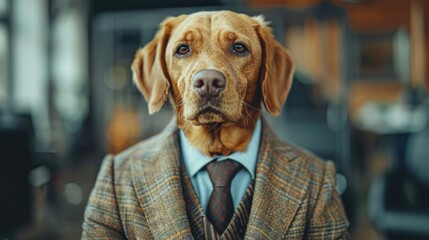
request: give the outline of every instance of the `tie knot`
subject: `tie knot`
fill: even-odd
[[[238,162],[231,160],[227,159],[229,160],[219,161],[220,162],[215,161],[211,162],[212,163],[207,164],[206,169],[208,173],[213,184],[214,188],[219,187],[230,187],[232,180],[242,167]]]

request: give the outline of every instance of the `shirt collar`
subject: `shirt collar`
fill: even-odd
[[[238,151],[226,156],[221,155],[212,157],[204,155],[198,151],[195,147],[190,144],[182,130],[180,130],[180,147],[184,163],[190,176],[193,177],[206,165],[210,162],[214,160],[221,161],[228,159],[232,159],[240,163],[251,175],[253,180],[254,179],[260,140],[261,134],[261,119],[258,119],[250,141],[246,151],[242,152]]]

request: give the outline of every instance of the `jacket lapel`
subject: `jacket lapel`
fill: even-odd
[[[153,149],[143,154],[141,161],[135,161],[138,163],[133,170],[133,178],[135,189],[145,216],[154,239],[193,239],[189,226],[180,178],[180,167],[179,163],[180,153],[178,145],[178,140],[177,129],[174,123],[170,123],[169,125],[154,142]],[[176,122],[174,118],[172,122]]]
[[[256,172],[255,187],[253,202],[248,225],[245,237],[247,239],[283,239],[289,228],[301,204],[308,186],[305,182],[299,181],[299,170],[304,161],[294,161],[299,157],[291,150],[289,145],[281,143],[267,125],[265,120],[263,125],[261,141]]]

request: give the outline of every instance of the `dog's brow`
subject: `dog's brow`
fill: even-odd
[[[197,34],[193,33],[195,32],[191,30],[191,31],[186,32],[184,35],[184,40],[186,40],[188,42],[193,41],[195,39],[195,35]]]
[[[228,40],[234,40],[238,38],[238,36],[235,32],[229,31],[224,31],[220,33]]]
[[[192,42],[196,41],[200,38],[201,34],[199,30],[197,29],[193,29],[185,32],[180,36],[178,40],[182,42]]]

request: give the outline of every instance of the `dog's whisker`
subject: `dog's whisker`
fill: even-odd
[[[183,111],[183,109],[182,107],[178,113],[177,113],[179,117],[182,113]]]
[[[215,129],[216,125],[214,125],[212,126],[207,130],[211,131]]]
[[[257,111],[258,111],[260,110],[256,108],[251,105],[240,99],[240,100],[244,105],[249,107]]]
[[[239,116],[242,123],[243,122],[246,126],[247,124],[247,120],[245,116],[244,116],[241,112]],[[241,125],[240,124],[237,120],[237,125]]]
[[[249,117],[252,121],[252,122],[256,122],[255,121],[251,115],[247,110],[247,107],[245,111],[245,112]]]
[[[188,128],[191,128],[192,124],[190,123],[186,123],[186,125],[184,127],[183,131],[186,132],[190,129]]]
[[[215,130],[215,134],[219,133],[220,132],[222,127],[221,126],[219,127]],[[220,123],[216,123],[216,125],[214,126],[216,126]]]
[[[177,109],[177,107],[182,106],[183,100],[179,100],[174,106],[173,104],[173,110],[176,111]]]

